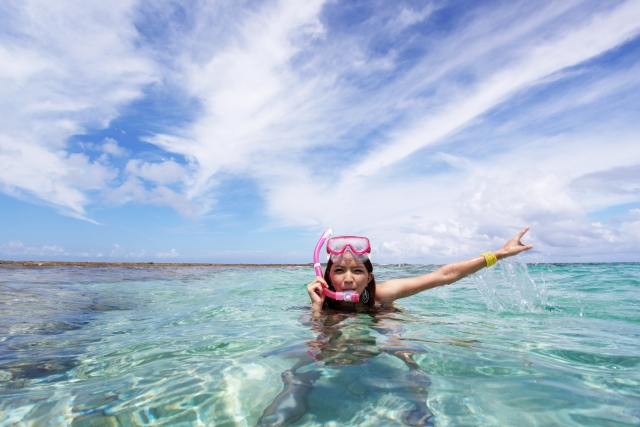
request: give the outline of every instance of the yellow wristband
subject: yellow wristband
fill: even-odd
[[[496,255],[489,251],[482,254],[480,255],[483,256],[485,259],[486,263],[486,267],[490,267],[496,264],[497,262],[497,260]]]

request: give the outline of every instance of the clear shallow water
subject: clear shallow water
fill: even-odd
[[[0,268],[0,425],[200,425],[249,426],[287,416],[298,419],[291,425],[403,425],[430,411],[434,425],[558,425],[611,426],[640,425],[640,264],[504,265],[480,275],[397,302],[398,311],[369,314],[331,314],[311,319],[304,285],[314,277],[311,268],[149,268]],[[377,280],[424,274],[435,266],[375,266]],[[275,411],[273,405],[284,408],[288,402],[297,402],[298,413]]]

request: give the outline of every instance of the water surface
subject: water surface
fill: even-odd
[[[552,425],[611,426],[640,425],[640,264],[528,265],[501,262],[500,266],[452,285],[398,301],[396,312],[311,315],[304,285],[314,277],[310,268],[229,267],[159,268],[0,267],[0,425],[201,425],[254,426],[291,384],[291,371],[302,383],[296,390],[304,408],[291,425],[406,425],[427,408],[435,425]],[[433,272],[436,266],[388,265],[375,267],[377,281]]]

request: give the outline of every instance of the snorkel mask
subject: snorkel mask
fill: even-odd
[[[338,236],[340,237],[331,238],[327,241],[327,245],[326,247],[328,259],[332,259],[334,262],[348,251],[356,258],[360,261],[363,262],[369,259],[371,250],[369,239],[365,237],[351,236]]]
[[[369,259],[371,250],[369,241],[366,237],[346,236],[342,236],[331,238],[332,228],[323,233],[314,250],[314,266],[316,274],[319,278],[323,276],[319,259],[319,254],[321,249],[325,242],[327,242],[327,253],[329,258],[334,259],[343,256],[346,251],[351,252],[358,260],[363,261]],[[349,302],[359,302],[359,294],[352,290],[341,292],[334,292],[327,288],[323,288],[324,295],[338,301],[343,300]]]

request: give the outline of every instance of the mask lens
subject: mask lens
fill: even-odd
[[[370,253],[365,253],[361,255],[355,254],[348,248],[341,254],[334,254],[332,253],[328,254],[328,259],[330,259],[334,262],[340,262],[345,256],[348,257],[352,257],[357,260],[364,263],[366,261],[370,259],[369,254]]]
[[[346,236],[331,238],[327,243],[327,252],[337,255],[342,253],[346,250],[349,249],[357,255],[361,255],[370,251],[370,246],[369,241],[366,237]]]

